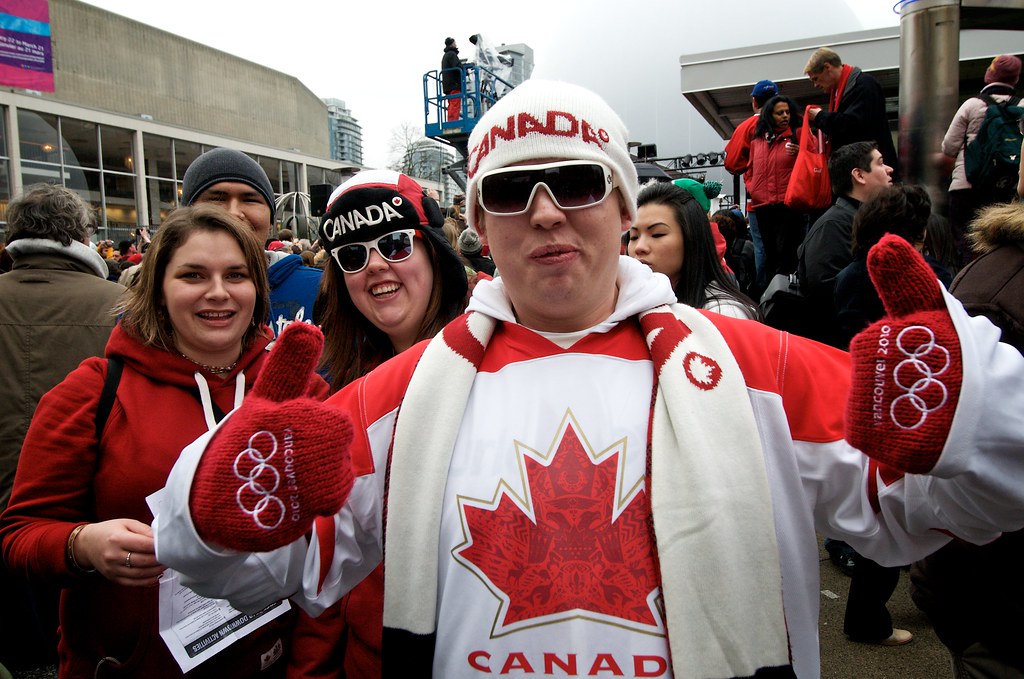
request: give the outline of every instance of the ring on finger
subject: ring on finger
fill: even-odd
[[[126,557],[125,562],[125,566],[130,569],[131,567],[132,569],[131,558],[132,553],[133,552],[129,551]]]

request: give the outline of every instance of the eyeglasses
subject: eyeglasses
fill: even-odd
[[[611,192],[614,187],[611,169],[602,163],[586,160],[574,160],[531,165],[513,166],[486,172],[479,180],[478,199],[480,206],[488,213],[494,215],[516,215],[524,213],[528,210],[539,187],[543,186],[557,206],[564,210],[582,209],[602,202]]]
[[[390,263],[402,262],[412,256],[414,249],[413,244],[415,237],[422,237],[422,233],[415,229],[404,229],[388,233],[376,239],[364,242],[341,245],[330,250],[331,255],[344,273],[353,274],[360,272],[368,265],[371,250],[377,251],[383,259]]]

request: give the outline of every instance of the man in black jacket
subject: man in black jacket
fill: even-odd
[[[827,111],[817,107],[809,109],[808,113],[812,126],[828,135],[833,151],[852,142],[871,141],[876,144],[886,163],[893,168],[893,179],[899,179],[898,159],[886,115],[885,101],[880,84],[873,76],[856,67],[844,64],[838,54],[824,46],[813,53],[804,70],[814,86],[828,94],[829,102]]]
[[[449,98],[447,102],[447,122],[455,121],[460,118],[461,102],[462,82],[461,63],[458,55],[459,51],[456,42],[451,36],[445,39],[445,47],[441,65],[442,90]]]
[[[839,347],[837,316],[833,297],[836,275],[853,260],[850,248],[854,218],[861,203],[873,197],[882,189],[891,184],[892,171],[873,142],[856,142],[833,151],[829,161],[829,170],[835,202],[812,226],[798,249],[798,277],[806,302],[806,327],[795,331],[818,341]]]

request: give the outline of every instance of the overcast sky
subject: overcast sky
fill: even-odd
[[[619,112],[630,130],[631,140],[657,144],[661,157],[721,149],[724,144],[680,94],[679,55],[697,53],[899,24],[893,0],[788,0],[782,4],[751,0],[540,0],[425,3],[402,0],[327,3],[320,0],[86,0],[105,9],[298,77],[317,97],[343,99],[363,128],[364,164],[377,167],[387,165],[389,138],[404,123],[423,129],[422,74],[439,67],[446,36],[456,38],[462,58],[473,59],[474,49],[467,37],[481,32],[496,44],[526,43],[534,49],[535,77],[575,82],[597,91]]]

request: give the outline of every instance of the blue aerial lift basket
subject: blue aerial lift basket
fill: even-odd
[[[451,145],[456,148],[464,159],[468,152],[467,146],[469,136],[482,115],[503,94],[511,90],[513,86],[486,68],[472,63],[465,63],[456,69],[434,70],[423,74],[424,114],[424,130],[425,136]],[[461,93],[446,95],[442,90],[442,73],[459,70],[463,85]],[[456,120],[447,120],[449,101],[459,99],[460,117]]]

